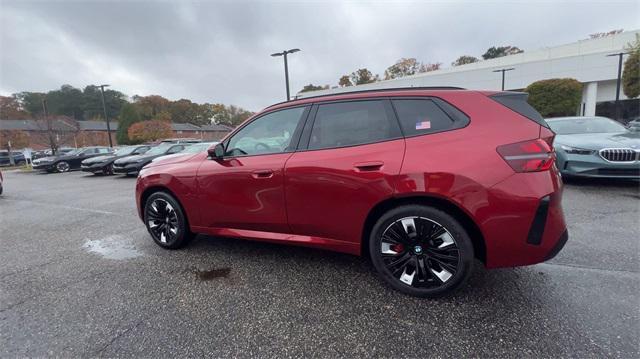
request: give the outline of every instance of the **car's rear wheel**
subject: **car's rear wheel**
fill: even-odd
[[[64,161],[61,161],[56,164],[56,171],[62,173],[67,172],[70,170],[70,166],[68,162]]]
[[[156,243],[160,246],[167,249],[176,249],[185,246],[193,236],[188,227],[186,218],[180,205],[174,197],[165,192],[155,192],[149,196],[145,203],[144,212],[144,221],[148,231]]]
[[[471,273],[474,255],[471,241],[463,226],[449,214],[432,207],[416,205],[406,205],[387,211],[375,224],[369,237],[369,252],[373,264],[382,279],[397,290],[410,295],[424,297],[437,297],[448,293],[461,286]]]
[[[113,163],[110,164],[104,167],[103,172],[103,174],[108,175],[112,175],[114,174],[113,169]]]

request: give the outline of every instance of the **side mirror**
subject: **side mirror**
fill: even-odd
[[[217,160],[221,160],[224,156],[224,147],[222,143],[219,143],[214,146],[209,148],[208,150],[208,154],[212,159]]]

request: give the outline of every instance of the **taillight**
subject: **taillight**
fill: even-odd
[[[498,147],[497,151],[515,172],[535,172],[548,170],[552,167],[555,160],[555,154],[552,146],[553,136],[550,138],[542,138],[504,145]]]

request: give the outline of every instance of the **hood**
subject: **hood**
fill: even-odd
[[[83,161],[83,163],[89,164],[90,163],[97,163],[102,162],[115,158],[115,156],[113,155],[101,155],[103,156],[98,156],[89,158]]]
[[[33,162],[37,163],[44,162],[50,162],[55,160],[59,158],[58,156],[48,156],[44,157],[33,160]]]
[[[640,150],[640,133],[626,132],[620,132],[618,133],[602,133],[584,134],[556,135],[554,142],[554,146],[563,145],[580,148],[594,150],[599,150],[605,148],[631,148]]]
[[[150,166],[170,164],[174,163],[178,163],[186,161],[199,154],[197,153],[177,153],[175,154],[166,155],[155,159],[151,162]]]

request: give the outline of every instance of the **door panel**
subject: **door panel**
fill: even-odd
[[[198,171],[199,206],[201,213],[201,226],[223,228],[229,228],[288,233],[283,187],[283,166],[292,153],[276,154],[233,158],[218,161],[214,160],[204,160]]]
[[[360,242],[362,227],[366,217],[373,206],[394,193],[395,183],[400,171],[404,152],[404,138],[377,143],[343,148],[295,152],[287,162],[285,168],[285,188],[288,218],[292,233],[316,236],[351,242]]]

